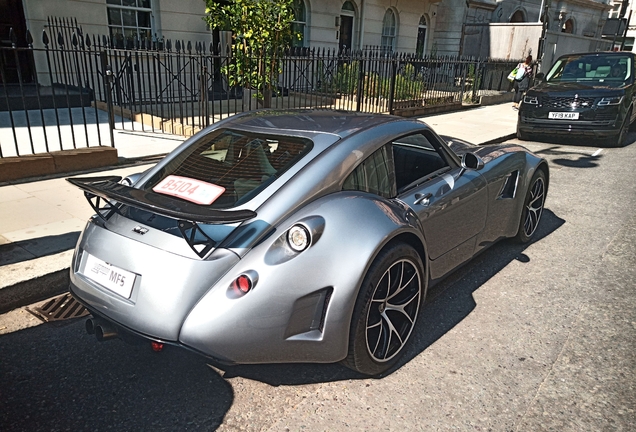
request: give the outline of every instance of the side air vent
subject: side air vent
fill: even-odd
[[[507,175],[505,179],[501,190],[499,194],[498,199],[511,199],[515,198],[516,194],[517,187],[519,174],[519,171],[514,171]]]
[[[328,306],[330,301],[333,289],[332,287],[327,287],[314,292],[299,299],[294,303],[293,310],[286,329],[285,334],[285,339],[298,339],[313,340],[321,338]]]

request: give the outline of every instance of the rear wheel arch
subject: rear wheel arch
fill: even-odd
[[[545,190],[546,188],[546,195],[548,190],[550,182],[550,177],[548,165],[546,161],[542,161],[536,168],[537,172],[539,170],[543,171],[544,174],[546,179],[546,185]]]
[[[361,289],[364,279],[370,270],[375,261],[383,252],[392,248],[399,244],[407,244],[417,251],[423,266],[424,273],[423,278],[424,287],[422,300],[425,300],[430,279],[430,272],[427,251],[423,241],[417,235],[412,232],[402,232],[393,236],[375,251],[375,253],[369,256],[366,266],[357,286],[354,299],[357,299],[361,294]],[[353,319],[354,308],[352,306],[348,318],[350,325],[349,331],[351,331],[351,327]]]
[[[349,341],[347,357],[342,361],[345,365],[363,374],[377,376],[392,368],[401,357],[415,327],[426,292],[428,275],[424,262],[420,254],[423,246],[420,241],[419,252],[413,237],[418,241],[417,237],[407,233],[393,238],[382,247],[374,257],[362,280],[352,313],[348,337]],[[385,277],[389,273],[400,276],[396,279],[391,276]],[[392,312],[399,309],[401,313],[391,316]],[[414,284],[414,278],[420,282]],[[369,334],[376,332],[375,337]],[[398,273],[392,273],[396,268]],[[374,320],[378,322],[369,325]],[[410,277],[403,276],[411,273]],[[393,279],[397,284],[391,283]]]
[[[424,268],[424,274],[425,290],[428,286],[429,278],[429,270],[427,250],[422,240],[417,235],[412,232],[402,232],[393,236],[375,251],[376,252],[369,257],[365,270],[360,281],[360,284],[368,272],[373,263],[380,254],[398,244],[406,244],[414,248],[418,253]],[[358,286],[357,289],[356,296],[360,294],[360,286]]]
[[[395,244],[400,243],[404,243],[409,245],[415,249],[418,253],[424,267],[425,277],[425,282],[428,286],[428,278],[429,274],[427,253],[426,248],[424,244],[419,237],[414,234],[410,232],[404,232],[399,234],[394,237],[382,247],[370,261],[371,264],[375,258],[375,256],[379,255],[383,250],[391,247]]]

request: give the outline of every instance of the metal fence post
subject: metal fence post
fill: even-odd
[[[114,138],[114,134],[115,124],[113,102],[112,104],[111,86],[110,84],[113,78],[113,73],[111,67],[107,62],[108,59],[106,50],[102,50],[100,53],[101,64],[104,75],[104,87],[106,99],[108,116],[109,126],[109,133],[110,137],[111,147],[115,147]]]
[[[364,60],[360,59],[359,62],[359,68],[357,88],[357,92],[356,111],[359,112],[361,111],[362,99],[363,95],[364,81],[365,74],[364,73]]]
[[[391,62],[391,75],[390,80],[389,99],[389,103],[388,107],[390,115],[393,115],[395,111],[394,110],[395,88],[398,65],[398,61],[399,61],[397,57],[392,57]]]

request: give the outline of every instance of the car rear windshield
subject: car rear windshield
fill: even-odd
[[[619,87],[624,85],[633,81],[632,70],[632,57],[627,55],[594,55],[571,56],[560,58],[554,65],[546,76],[546,81],[552,83],[567,82],[588,83],[592,86]]]
[[[238,206],[248,201],[259,193],[278,177],[301,159],[312,148],[312,142],[308,139],[302,138],[255,134],[226,129],[221,129],[203,136],[178,155],[150,179],[142,188],[168,194],[197,203],[220,209]],[[202,194],[201,190],[218,192],[209,203],[209,195]]]

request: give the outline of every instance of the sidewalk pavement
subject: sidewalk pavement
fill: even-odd
[[[74,247],[81,232],[93,211],[80,190],[70,184],[63,177],[43,180],[13,182],[0,187],[0,313],[65,292],[68,288],[68,271]],[[517,112],[512,109],[510,102],[420,118],[442,136],[457,138],[477,144],[500,142],[513,137],[515,133]],[[146,170],[155,163],[158,156],[171,151],[184,141],[183,137],[166,134],[153,134],[125,131],[115,131],[115,143],[120,159],[127,160],[131,166],[105,169],[87,175],[125,175]],[[70,177],[80,173],[73,173],[64,177]]]

